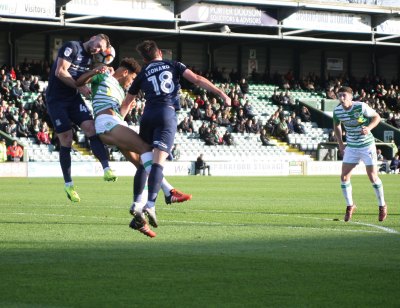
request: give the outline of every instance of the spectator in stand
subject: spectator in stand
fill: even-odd
[[[22,118],[20,122],[18,122],[17,127],[17,137],[26,137],[30,136],[30,131],[28,125],[26,121],[26,118]]]
[[[36,136],[37,134],[40,130],[40,128],[42,125],[41,121],[38,119],[34,119],[31,124],[29,128],[30,136]]]
[[[30,92],[30,88],[29,90],[30,84],[31,83],[24,74],[23,76],[22,74],[20,82],[21,83],[21,87],[24,92]]]
[[[18,80],[17,79],[16,83],[11,90],[11,99],[15,102],[16,106],[22,106],[23,104],[23,90],[21,86],[21,82]]]
[[[51,144],[51,141],[48,130],[46,128],[47,126],[43,124],[36,136],[37,140],[39,144],[47,144],[45,145]],[[42,123],[45,124],[46,122]]]
[[[204,140],[205,135],[207,131],[207,126],[206,122],[202,122],[202,123],[198,130],[199,135],[200,139],[203,139]]]
[[[9,77],[11,81],[16,81],[17,79],[16,72],[13,66],[11,66],[9,72]]]
[[[253,119],[255,115],[255,111],[254,113],[253,107],[249,101],[247,99],[243,107],[243,111],[246,118],[247,117],[249,119]]]
[[[7,76],[5,73],[0,77],[2,78],[0,82],[0,93],[5,100],[9,100],[11,95],[10,90],[10,84],[7,78]]]
[[[210,99],[210,103],[211,107],[213,110],[215,112],[221,109],[221,106],[218,102],[216,98],[217,97],[213,97]]]
[[[222,138],[224,144],[229,146],[234,145],[234,139],[231,133],[227,130],[226,130]]]
[[[210,170],[210,166],[205,162],[203,158],[203,154],[200,154],[195,163],[195,175],[196,175],[200,174],[201,170],[203,171],[203,175],[205,175],[205,170],[207,169],[209,177],[210,176],[211,176]]]
[[[280,139],[285,142],[288,142],[288,127],[286,118],[284,114],[284,112],[280,112],[279,115],[278,122],[276,128],[276,136]]]
[[[391,161],[390,166],[390,171],[393,173],[397,174],[399,173],[400,165],[400,161],[399,156],[400,155],[396,154]]]
[[[222,137],[218,131],[217,127],[215,123],[211,123],[210,128],[211,128],[211,132],[213,135],[217,145],[223,143]]]
[[[289,90],[286,90],[284,97],[284,104],[290,106],[290,107],[294,107],[296,104],[294,99],[290,93]]]
[[[30,111],[31,110],[26,110],[22,109],[22,114],[20,120],[21,122],[23,118],[24,119],[27,126],[28,126],[28,130],[31,124]]]
[[[189,118],[186,116],[178,125],[178,131],[181,133],[192,133],[193,131],[193,125],[189,122]]]
[[[294,133],[294,127],[297,121],[298,116],[297,118],[296,112],[292,111],[288,120],[288,127],[289,133]]]
[[[37,76],[34,76],[30,84],[29,89],[31,92],[35,93],[39,93],[40,89],[39,80]]]
[[[271,100],[274,104],[278,105],[282,104],[280,102],[280,94],[278,94],[277,89],[274,89],[274,91],[270,99],[271,99]]]
[[[21,161],[21,160],[23,156],[23,150],[19,144],[18,146],[17,140],[14,140],[12,145],[10,145],[7,149],[7,154],[9,161],[17,162]]]
[[[190,109],[193,107],[194,103],[189,94],[190,93],[185,93],[187,94],[183,94],[180,96],[180,100],[181,108],[185,110]]]
[[[1,130],[5,131],[6,127],[9,123],[9,122],[5,114],[1,108],[0,111],[0,130]]]
[[[233,132],[235,133],[239,133],[244,134],[246,131],[246,119],[244,118],[240,120],[237,120],[233,128]]]
[[[383,172],[387,173],[389,168],[389,163],[388,163],[386,158],[383,155],[381,149],[377,148],[377,150],[376,151],[378,164],[379,172]]]
[[[195,103],[197,103],[197,104],[199,108],[203,109],[205,108],[206,98],[205,100],[200,94],[196,96]]]
[[[238,121],[245,120],[247,120],[247,118],[244,113],[244,111],[241,107],[238,112],[236,117]]]
[[[205,108],[204,119],[204,120],[212,122],[214,117],[214,113],[213,109],[212,109],[210,104],[206,104]]]
[[[243,77],[240,81],[239,85],[240,89],[243,99],[246,99],[247,97],[248,92],[249,94],[249,85],[246,79],[244,78]]]
[[[260,133],[260,140],[263,146],[275,146],[275,144],[272,144],[269,138],[268,137],[265,129],[262,129]]]
[[[11,102],[11,107],[13,111],[12,114],[12,118],[17,125],[19,122],[20,116],[20,112],[19,108],[16,107],[14,103],[15,102]]]
[[[11,136],[12,138],[16,138],[17,136],[17,125],[14,120],[15,119],[10,119],[8,125],[6,125],[5,132]]]
[[[195,101],[194,105],[190,111],[190,114],[193,118],[193,120],[202,120],[202,113],[200,109],[198,104]]]
[[[223,116],[217,119],[217,123],[219,126],[226,127],[230,127],[231,125],[231,123],[228,117],[228,115],[229,114],[225,113],[221,115]]]
[[[4,139],[0,137],[0,163],[2,162],[6,162],[7,160],[7,149],[6,144]]]
[[[235,112],[239,112],[238,111],[241,107],[240,98],[239,100],[239,95],[237,94],[235,94],[232,99],[231,104],[232,108]]]
[[[305,106],[303,106],[300,113],[300,117],[302,122],[311,122],[311,114],[307,107]]]
[[[326,97],[329,99],[337,99],[337,95],[334,90],[335,88],[332,86],[331,86],[327,89],[326,93]]]
[[[179,144],[174,144],[174,145],[171,151],[172,157],[174,161],[176,161],[180,159],[180,155],[181,155],[180,151]]]
[[[303,124],[302,123],[300,118],[298,117],[297,116],[296,121],[294,125],[294,132],[298,134],[305,134],[305,129]]]
[[[212,132],[211,128],[209,127],[207,127],[205,131],[202,139],[205,141],[205,145],[217,145],[218,143],[219,142],[215,139],[215,135]]]
[[[248,119],[246,123],[246,132],[249,133],[255,134],[259,133],[260,129],[260,128],[256,119],[254,118],[250,119]]]
[[[278,122],[279,116],[279,111],[274,112],[267,121],[264,127],[269,135],[274,136],[276,136],[276,130]]]

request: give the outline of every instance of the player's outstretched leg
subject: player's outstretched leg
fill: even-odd
[[[165,203],[168,204],[175,203],[179,203],[191,200],[192,199],[192,195],[190,194],[186,194],[176,189],[171,189],[170,194],[169,196],[165,196]]]

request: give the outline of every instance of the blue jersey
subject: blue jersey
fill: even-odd
[[[134,95],[137,95],[141,89],[144,93],[144,96],[146,100],[146,108],[150,108],[161,104],[171,106],[176,110],[180,110],[179,95],[178,93],[181,87],[179,82],[182,75],[187,68],[184,64],[176,61],[156,60],[149,63],[147,66],[143,67],[141,71],[135,79],[127,93]]]
[[[83,43],[79,41],[69,41],[64,44],[58,51],[58,58],[62,58],[71,63],[71,64],[68,70],[73,79],[77,80],[80,76],[91,68],[92,60],[92,56],[90,53],[86,52],[83,46]],[[52,67],[49,78],[49,82],[48,87],[46,93],[47,97],[47,101],[57,100],[61,100],[69,98],[78,94],[77,89],[72,88],[68,86],[58,78],[55,75],[55,71],[57,66],[57,62],[56,60]]]

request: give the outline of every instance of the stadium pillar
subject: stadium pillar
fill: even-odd
[[[180,39],[177,43],[177,59],[178,61],[182,61],[182,42]]]
[[[266,53],[265,55],[266,59],[265,76],[266,81],[270,82],[271,80],[270,71],[271,73],[271,54],[269,45],[267,45],[266,49]]]
[[[347,73],[349,77],[353,75],[352,68],[352,52],[349,50],[347,53],[347,72],[349,73]]]
[[[374,45],[371,50],[371,60],[372,64],[371,67],[372,73],[371,71],[372,76],[376,76],[378,71],[377,65],[377,61],[376,48]]]
[[[326,72],[326,57],[325,50],[323,50],[321,51],[320,62],[320,73],[321,79],[327,79]]]
[[[237,71],[239,76],[242,76],[242,61],[243,47],[244,46],[240,45],[238,47],[237,65]]]
[[[296,80],[300,80],[300,61],[301,50],[298,50],[298,52],[294,52],[293,55],[293,73],[294,77]]]

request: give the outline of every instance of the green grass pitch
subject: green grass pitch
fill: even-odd
[[[169,181],[179,189],[194,195],[188,203],[165,205],[161,192],[157,202],[159,225],[156,238],[151,239],[127,227],[131,219],[128,212],[132,197],[132,178],[121,178],[115,183],[106,183],[100,178],[75,177],[75,182],[82,200],[79,204],[71,204],[63,192],[63,183],[61,178],[0,179],[0,307],[400,307],[400,266],[399,175],[382,175],[389,212],[387,220],[379,224],[375,194],[366,176],[354,176],[352,180],[354,197],[358,208],[351,222],[343,223],[345,207],[338,176],[242,177],[170,177]]]

